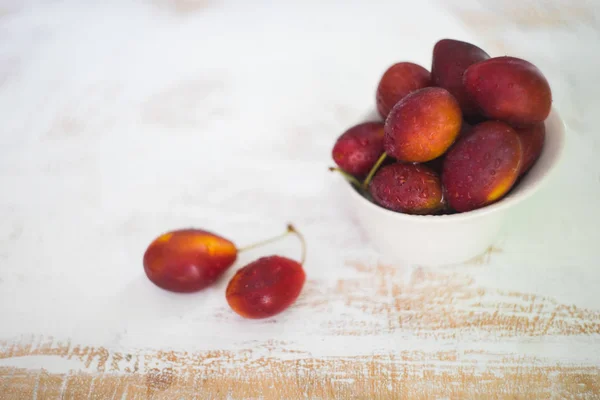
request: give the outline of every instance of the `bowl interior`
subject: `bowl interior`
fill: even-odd
[[[553,108],[545,122],[546,132],[546,136],[541,155],[530,170],[521,178],[509,193],[500,200],[494,203],[476,210],[460,213],[444,215],[416,215],[404,214],[388,210],[373,203],[364,198],[349,184],[346,185],[350,190],[352,196],[358,196],[364,203],[366,207],[375,207],[379,212],[389,214],[390,218],[408,219],[428,221],[445,220],[456,220],[475,217],[500,210],[514,205],[533,194],[548,179],[559,163],[560,158],[564,147],[565,135],[565,126],[557,111]]]

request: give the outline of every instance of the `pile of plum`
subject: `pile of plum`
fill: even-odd
[[[330,169],[339,171],[369,200],[387,209],[402,213],[418,215],[460,213],[484,207],[501,199],[519,182],[519,178],[529,170],[541,154],[546,133],[544,122],[551,112],[552,94],[548,81],[537,67],[528,61],[510,56],[492,57],[479,47],[463,41],[444,39],[437,42],[433,49],[431,72],[420,65],[410,62],[399,62],[389,67],[382,76],[376,91],[376,104],[381,120],[364,122],[350,128],[336,140],[331,155],[338,167]]]

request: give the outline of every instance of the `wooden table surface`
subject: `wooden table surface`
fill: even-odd
[[[11,1],[0,2],[0,399],[228,399],[557,398],[600,399],[600,240],[599,86],[600,6],[594,1],[347,2],[286,2],[227,0],[135,0],[117,2]],[[382,71],[395,61],[412,60],[429,68],[433,43],[444,37],[473,41],[495,56],[508,54],[528,59],[540,67],[553,86],[554,104],[567,124],[567,145],[560,168],[546,187],[514,210],[495,246],[466,264],[437,267],[392,264],[374,250],[345,206],[339,180],[327,171],[332,143],[341,132],[370,112],[374,103],[374,90]],[[294,238],[244,255],[218,284],[198,294],[177,295],[161,291],[146,280],[140,260],[147,244],[161,232],[190,225],[214,231],[241,245],[279,233],[290,221],[308,238],[307,282],[297,304],[274,319],[243,321],[226,306],[224,286],[237,268],[267,252],[295,257],[299,250]]]

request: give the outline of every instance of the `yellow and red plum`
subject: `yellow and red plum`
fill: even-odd
[[[519,174],[523,158],[523,153],[520,139],[515,130],[507,124],[499,121],[487,121],[473,127],[472,131],[458,142],[445,156],[442,175],[442,182],[445,192],[445,196],[450,207],[458,212],[464,212],[476,209],[492,203],[503,197],[513,186]]]
[[[461,111],[457,100],[445,89],[437,87],[428,87],[414,92],[408,95],[395,105],[385,122],[384,149],[387,154],[402,162],[426,162],[434,159],[444,154],[455,141],[461,131],[462,119]]]
[[[143,265],[145,273],[151,282],[163,289],[175,292],[192,292],[200,290],[214,283],[237,259],[238,251],[236,247],[231,241],[208,231],[197,229],[180,229],[163,234],[150,243],[143,256]]]

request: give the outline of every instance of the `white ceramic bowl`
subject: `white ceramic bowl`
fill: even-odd
[[[512,191],[498,202],[476,210],[451,215],[423,216],[404,214],[388,210],[366,200],[349,184],[345,184],[350,210],[358,220],[373,246],[377,248],[385,258],[413,264],[428,265],[439,265],[460,263],[473,258],[485,252],[495,241],[510,208],[532,195],[548,178],[557,165],[564,146],[565,125],[554,108],[545,122],[546,128],[546,136],[542,153],[535,164]]]

